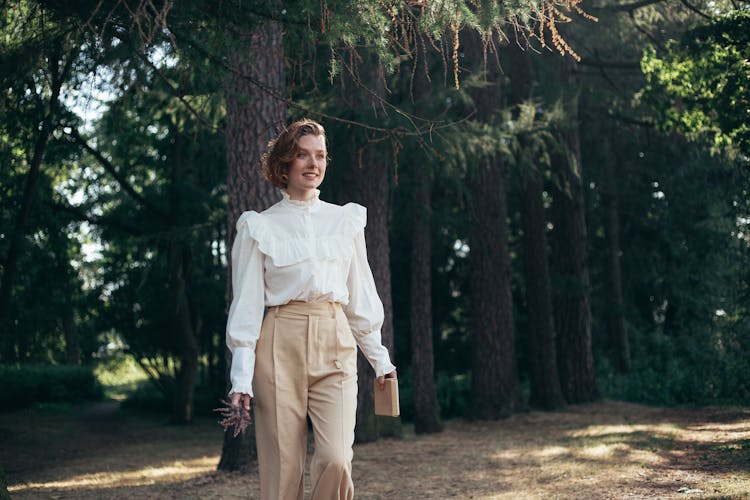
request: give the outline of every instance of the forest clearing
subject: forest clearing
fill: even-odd
[[[319,439],[318,456],[335,447],[338,470],[349,488],[348,449],[355,434],[353,481],[357,499],[530,498],[750,498],[750,4],[750,0],[415,0],[262,2],[181,0],[15,0],[0,3],[0,432],[0,500],[11,498],[259,498],[258,471],[240,472],[255,452],[254,435],[263,440],[300,436],[308,419],[326,414],[336,440]],[[247,401],[256,389],[258,433],[239,435],[223,430],[213,409],[227,396]],[[348,382],[340,398],[320,412],[309,404],[319,382],[334,396],[340,386],[309,372],[306,397],[301,375],[283,373],[303,366],[303,358]],[[373,387],[377,377],[397,378],[401,419],[394,425],[374,418]],[[266,413],[290,404],[289,392],[298,396],[292,426]],[[307,324],[279,316],[291,304],[306,311]],[[283,452],[302,458],[306,441],[296,438]],[[339,480],[325,482],[347,499]],[[284,397],[263,399],[274,385]]]
[[[444,433],[417,436],[406,426],[402,438],[355,445],[353,470],[357,499],[442,498],[750,498],[750,407],[662,408],[608,401],[569,407],[561,411],[518,413],[505,420],[487,422],[447,421]],[[100,403],[65,412],[45,410],[27,410],[0,415],[0,434],[4,443],[0,455],[0,462],[5,463],[9,492],[15,498],[259,498],[258,474],[216,472],[222,444],[222,430],[211,418],[199,418],[191,426],[173,426],[151,417],[119,412],[115,403]]]

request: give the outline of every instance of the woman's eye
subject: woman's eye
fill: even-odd
[[[304,158],[306,155],[303,153],[298,153],[297,156],[299,158]]]

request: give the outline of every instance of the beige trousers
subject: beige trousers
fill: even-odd
[[[262,500],[302,500],[304,490],[303,481],[307,447],[307,415],[311,420],[314,434],[315,450],[310,466],[313,500],[353,499],[353,487],[351,474],[357,394],[357,350],[356,343],[340,304],[331,302],[321,303],[293,302],[287,305],[270,308],[264,320],[256,349],[256,361],[253,385],[254,393],[254,410]]]

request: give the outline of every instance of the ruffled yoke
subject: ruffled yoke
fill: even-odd
[[[257,241],[261,252],[270,258],[276,267],[288,266],[309,260],[349,260],[353,251],[354,238],[366,226],[366,208],[353,202],[340,206],[320,201],[318,189],[315,196],[308,200],[292,200],[286,191],[281,190],[284,197],[281,201],[260,214],[254,211],[244,212],[240,217],[237,224],[238,233],[243,224],[247,226],[250,237]]]

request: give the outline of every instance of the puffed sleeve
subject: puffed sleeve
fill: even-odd
[[[258,243],[251,235],[251,225],[258,222],[259,215],[255,212],[244,212],[239,219],[237,225],[237,233],[231,251],[233,299],[229,309],[226,333],[226,343],[232,354],[230,377],[232,387],[229,394],[237,392],[253,395],[252,383],[255,361],[255,348],[260,332],[264,311],[264,278],[263,274],[264,258]]]
[[[368,262],[367,257],[364,229],[366,221],[366,209],[360,205],[351,203],[344,206],[357,230],[354,237],[354,250],[349,269],[347,280],[347,285],[349,293],[349,302],[343,309],[347,317],[351,329],[360,349],[374,370],[377,376],[381,376],[391,372],[397,368],[391,362],[387,348],[382,345],[381,330],[384,319],[384,312],[382,303],[378,295],[371,269]]]

